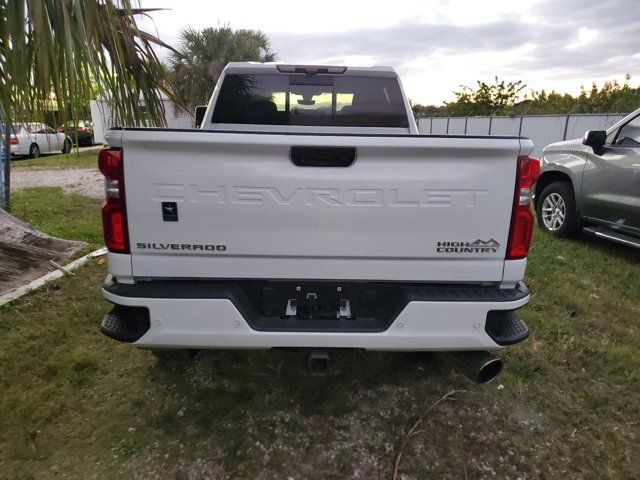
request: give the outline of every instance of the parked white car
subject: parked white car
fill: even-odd
[[[59,152],[66,153],[70,152],[72,144],[70,138],[63,133],[57,132],[51,127],[41,123],[23,123],[21,124],[14,124],[10,142],[12,156],[27,156],[30,158],[35,158],[39,157],[41,153],[52,153]]]

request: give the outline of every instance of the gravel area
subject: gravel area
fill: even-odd
[[[97,169],[66,169],[44,170],[14,169],[11,174],[11,185],[12,189],[18,190],[31,187],[61,187],[67,193],[77,193],[96,198],[102,198],[104,195],[104,188],[103,177]]]

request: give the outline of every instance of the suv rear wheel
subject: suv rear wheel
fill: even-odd
[[[574,194],[571,185],[566,182],[554,182],[544,188],[536,204],[536,211],[539,226],[544,230],[558,237],[575,237],[580,233],[581,229],[580,221],[576,207]]]

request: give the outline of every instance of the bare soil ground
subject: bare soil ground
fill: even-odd
[[[59,261],[70,256],[75,252],[85,246],[86,242],[70,241],[52,237],[32,228],[1,209],[0,210],[0,295],[14,288],[28,283],[54,269],[48,260]]]

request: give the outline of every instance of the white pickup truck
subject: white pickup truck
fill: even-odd
[[[102,322],[101,331],[112,338],[163,354],[206,349],[294,347],[311,349],[310,366],[317,370],[326,367],[328,348],[357,348],[375,350],[461,352],[449,356],[466,374],[483,383],[501,370],[501,361],[486,352],[525,340],[529,330],[515,312],[529,301],[529,293],[523,282],[532,229],[531,188],[539,173],[539,161],[528,157],[534,145],[527,138],[420,135],[396,71],[387,67],[364,68],[230,63],[223,72],[198,129],[112,128],[98,160],[106,181],[106,202],[102,212],[109,267],[102,294],[115,305]]]

